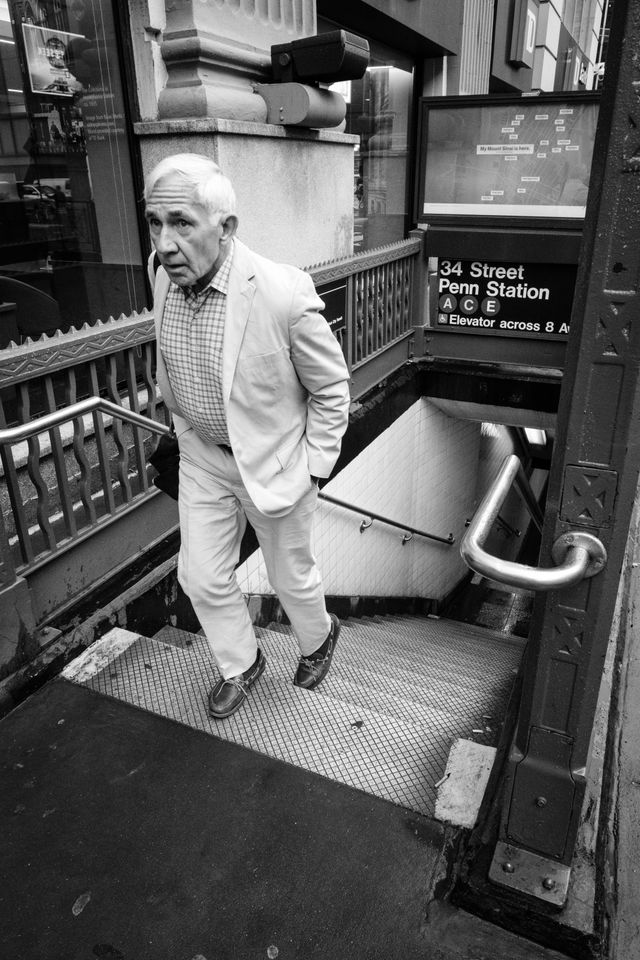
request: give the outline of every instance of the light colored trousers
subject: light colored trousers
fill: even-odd
[[[312,522],[317,500],[317,487],[310,482],[310,489],[287,515],[280,517],[267,517],[256,509],[242,481],[234,457],[214,444],[202,440],[192,428],[180,436],[179,508],[181,539],[178,567],[178,581],[190,599],[207,639],[221,675],[226,679],[242,673],[252,665],[257,655],[256,637],[235,572],[247,518],[255,530],[263,555],[269,580],[291,622],[302,656],[314,652],[327,637],[331,626],[325,603],[323,583],[311,547]]]

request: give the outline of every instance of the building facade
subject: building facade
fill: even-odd
[[[0,0],[0,347],[139,310],[150,302],[143,267],[150,246],[140,207],[143,175],[162,155],[184,150],[203,151],[216,159],[237,185],[241,236],[262,253],[306,267],[405,238],[412,226],[419,97],[511,91],[592,89],[598,82],[605,0],[517,0],[433,0],[429,2],[362,0],[347,5],[328,0],[58,0]],[[270,46],[339,29],[355,33],[369,41],[370,61],[364,77],[326,84],[346,99],[346,119],[339,127],[318,129],[267,122],[267,105],[258,88],[272,81]]]

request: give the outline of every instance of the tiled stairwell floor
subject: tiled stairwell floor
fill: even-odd
[[[204,638],[167,626],[154,639],[136,638],[122,653],[84,682],[95,690],[200,730],[312,771],[432,817],[436,798],[435,784],[442,778],[452,740],[462,738],[492,746],[496,744],[525,641],[465,624],[431,618],[386,618],[344,621],[331,672],[318,690],[310,692],[292,686],[298,651],[289,627],[258,628],[259,642],[267,657],[267,668],[242,709],[225,721],[210,720],[206,709],[207,693],[218,678]]]

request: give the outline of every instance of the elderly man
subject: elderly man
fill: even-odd
[[[240,707],[266,666],[234,573],[247,517],[257,534],[270,581],[292,625],[301,652],[293,683],[312,690],[328,673],[340,629],[338,617],[327,614],[321,577],[310,546],[318,478],[328,477],[336,461],[349,415],[348,372],[339,346],[321,312],[323,306],[308,275],[293,266],[277,264],[253,253],[235,236],[238,222],[232,185],[212,160],[200,155],[182,153],[159,162],[145,184],[146,217],[156,252],[149,261],[154,279],[154,310],[158,348],[157,383],[172,414],[180,451],[179,507],[181,536],[178,575],[205,632],[221,678],[209,694],[209,712],[216,719],[227,717]]]

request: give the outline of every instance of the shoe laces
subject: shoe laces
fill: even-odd
[[[242,693],[246,695],[250,685],[248,681],[246,680],[240,675],[240,676],[229,678],[224,681],[227,684],[233,685],[235,687]]]
[[[312,654],[306,657],[302,656],[300,658],[300,662],[308,668],[310,669],[325,663],[329,660],[332,654],[332,645],[325,656],[321,657],[314,657]]]
[[[247,677],[243,674],[241,674],[225,679],[224,682],[233,685],[240,691],[246,695],[249,689],[256,678],[256,674],[253,673],[253,667],[248,671],[251,675]],[[259,667],[261,661],[258,659],[257,664],[253,666]]]

